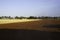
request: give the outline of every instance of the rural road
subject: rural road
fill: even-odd
[[[19,30],[14,29],[16,30],[10,29],[0,29],[0,40],[60,40],[60,32],[49,32],[43,31],[31,30],[23,30],[17,29]]]

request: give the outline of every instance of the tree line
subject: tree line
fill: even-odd
[[[36,17],[38,16],[28,16],[30,17],[19,16],[21,17],[17,16],[13,17],[9,16],[0,16],[0,19],[60,19],[60,17],[53,17],[43,16],[39,17],[41,16]]]

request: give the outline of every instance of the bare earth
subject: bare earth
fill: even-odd
[[[56,32],[60,32],[60,28],[53,28],[43,27],[44,25],[53,24],[60,24],[60,20],[40,20],[36,21],[32,21],[24,22],[19,22],[6,24],[0,24],[0,29],[21,29],[32,30],[36,30],[45,31]]]

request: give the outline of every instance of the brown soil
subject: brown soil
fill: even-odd
[[[47,31],[56,32],[60,32],[60,28],[53,28],[43,27],[44,25],[53,24],[60,24],[60,20],[38,20],[40,21],[36,21],[24,22],[15,23],[5,24],[0,24],[0,29],[25,29],[30,30],[34,30]]]

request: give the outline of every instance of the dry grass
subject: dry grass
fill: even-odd
[[[11,23],[22,22],[34,21],[40,20],[38,19],[33,20],[35,19],[0,19],[0,24],[6,24]]]
[[[60,32],[60,30],[57,29],[60,29],[60,28],[51,28],[43,27],[46,23],[46,25],[51,24],[60,24],[60,20],[37,20],[39,21],[34,21],[22,22],[18,22],[6,24],[0,24],[0,29],[25,29],[30,30],[34,30],[47,31],[56,32]]]

